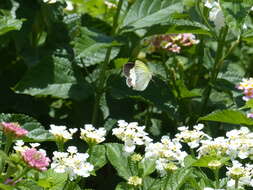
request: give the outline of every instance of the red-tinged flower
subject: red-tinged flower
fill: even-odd
[[[46,158],[46,152],[43,150],[42,149],[38,150],[35,148],[29,148],[27,149],[21,153],[22,156],[24,161],[28,164],[29,167],[36,169],[40,171],[43,171],[47,170],[47,166],[49,165],[50,160],[47,156]]]
[[[9,135],[11,135],[17,138],[23,137],[24,136],[28,134],[28,131],[20,127],[21,126],[17,123],[11,123],[5,122],[1,122],[0,125],[0,127],[2,127],[4,134]]]

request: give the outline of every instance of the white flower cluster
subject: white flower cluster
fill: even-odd
[[[210,139],[211,138],[207,135],[202,131],[201,131],[204,127],[204,125],[203,124],[200,124],[193,126],[193,130],[189,130],[189,127],[187,127],[183,126],[178,128],[179,131],[182,131],[180,133],[176,134],[176,138],[181,142],[187,143],[189,147],[193,149],[193,148],[197,148],[199,146],[200,140],[206,137]]]
[[[52,157],[53,163],[52,161],[51,168],[57,173],[68,173],[70,181],[75,179],[79,176],[85,177],[89,177],[94,168],[94,166],[88,162],[87,163],[87,158],[90,156],[86,153],[78,153],[77,149],[75,146],[72,146],[68,147],[67,152],[56,152],[58,151],[53,152],[53,159]]]
[[[235,181],[238,180],[238,183],[239,187],[248,186],[249,186],[253,187],[253,178],[252,180],[253,172],[253,165],[247,164],[246,164],[244,168],[243,165],[237,161],[236,160],[232,162],[232,167],[227,167],[228,170],[226,174],[230,179],[227,184],[228,187],[234,187],[235,185]]]
[[[142,185],[142,178],[141,178],[137,176],[131,176],[128,180],[127,184],[128,183],[130,185],[137,186]]]
[[[222,156],[226,155],[228,148],[228,139],[226,139],[223,137],[218,137],[214,139],[203,140],[199,141],[201,142],[201,145],[197,151],[198,151],[198,156],[199,158],[206,155],[213,156]]]
[[[219,2],[218,2],[214,0],[206,0],[204,5],[208,8],[210,9],[209,16],[210,21],[213,21],[216,29],[219,30],[224,26],[225,26],[225,20],[224,15],[223,13],[220,5]]]
[[[68,140],[72,139],[73,134],[77,132],[78,129],[76,128],[72,128],[67,130],[67,127],[65,126],[57,126],[53,124],[52,125],[51,123],[49,132],[53,134],[56,139],[57,140],[65,142]]]
[[[152,140],[152,139],[148,137],[148,133],[144,132],[145,126],[138,126],[138,124],[139,123],[135,122],[128,123],[123,120],[119,120],[118,123],[119,128],[114,128],[112,131],[115,136],[124,142],[124,151],[129,153],[133,153],[136,147],[136,145],[146,145],[153,141]]]
[[[161,140],[161,142],[154,143],[150,143],[146,146],[145,153],[145,159],[156,159],[156,168],[157,170],[161,175],[162,176],[166,175],[168,171],[172,171],[177,169],[177,165],[179,165],[183,166],[183,161],[184,159],[187,155],[187,153],[181,150],[182,146],[178,140],[179,139],[172,139],[172,140],[167,136],[163,136]]]
[[[84,129],[81,129],[81,134],[80,138],[85,141],[89,144],[98,144],[106,140],[105,139],[106,132],[105,128],[100,128],[98,129],[94,128],[91,124],[86,124]]]
[[[202,140],[200,141],[201,145],[198,150],[198,156],[199,158],[206,155],[219,156],[228,156],[233,160],[237,158],[244,159],[249,158],[253,161],[253,133],[249,131],[249,129],[245,127],[240,128],[242,129],[237,130],[235,129],[230,131],[226,133],[226,138],[222,137],[218,137],[214,139]]]
[[[233,158],[239,157],[240,159],[244,159],[248,158],[253,159],[253,133],[249,131],[250,130],[246,127],[243,127],[239,130],[232,130],[226,133],[226,137],[227,136],[229,140],[228,155]]]

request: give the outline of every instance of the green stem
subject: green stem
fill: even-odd
[[[206,108],[207,104],[208,101],[212,90],[212,86],[211,85],[216,81],[218,74],[219,73],[224,61],[223,59],[222,62],[220,62],[223,55],[222,53],[223,51],[224,45],[228,30],[226,27],[224,30],[221,30],[218,42],[218,45],[215,58],[215,62],[212,70],[210,80],[209,78],[209,83],[207,87],[204,91],[202,101],[201,115],[203,114]]]
[[[239,179],[236,179],[235,182],[235,189],[237,190],[239,185]]]
[[[97,122],[97,118],[98,114],[100,100],[104,92],[104,87],[106,79],[106,68],[110,61],[111,51],[112,51],[112,47],[109,47],[107,50],[104,62],[101,65],[100,72],[98,80],[98,83],[95,95],[95,101],[93,109],[92,122],[93,125],[95,126]],[[119,0],[117,7],[117,11],[115,15],[114,16],[112,29],[111,34],[113,36],[116,34],[118,26],[118,22],[121,9],[123,2],[123,0]]]
[[[219,185],[220,187],[219,182],[219,169],[215,169],[214,172],[216,185],[216,189],[219,189]]]
[[[62,140],[58,140],[56,141],[57,147],[59,152],[64,152],[64,142]]]

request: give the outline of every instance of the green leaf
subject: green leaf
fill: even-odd
[[[224,157],[220,158],[212,156],[205,156],[203,157],[202,157],[194,162],[192,165],[192,166],[201,167],[208,167],[208,165],[211,161],[218,160],[222,163],[220,164],[224,164],[229,160],[231,159],[228,157]]]
[[[165,180],[165,189],[168,190],[179,190],[181,188],[191,175],[193,171],[193,169],[192,168],[186,169],[187,168],[182,168],[177,170],[173,173],[172,174],[169,178],[170,179]]]
[[[199,92],[195,90],[188,90],[186,86],[185,85],[183,80],[180,80],[176,81],[176,83],[178,87],[180,94],[180,98],[192,98],[196,97],[201,96],[200,92]]]
[[[251,0],[221,0],[220,3],[224,13],[225,19],[227,24],[231,29],[240,30],[241,30],[247,16],[253,4],[253,1]]]
[[[234,124],[241,125],[253,125],[253,120],[249,118],[243,113],[239,111],[233,110],[229,110],[229,109],[227,110],[219,110],[215,111],[208,115],[203,117],[201,117],[197,120],[202,121],[214,121],[218,122]]]
[[[92,147],[92,148],[88,150],[90,157],[89,155],[88,161],[92,164],[94,165],[95,171],[101,168],[107,163],[106,154],[106,150],[104,145],[95,145],[93,146]]]
[[[132,190],[132,187],[125,182],[121,182],[118,184],[117,185],[115,189],[116,190]]]
[[[82,61],[79,65],[79,66],[84,67],[90,66],[104,61],[107,49],[107,48],[120,45],[116,41],[115,43],[114,39],[102,34],[96,33],[91,31],[86,28],[81,28],[81,33],[79,37],[76,37],[72,43],[74,45],[74,49],[76,60],[81,59]],[[112,50],[110,58],[112,59],[116,57],[119,52],[119,49],[115,47]]]
[[[39,186],[33,181],[26,179],[22,180],[15,186],[20,190],[43,190],[43,188]]]
[[[46,57],[38,64],[32,67],[17,84],[14,88],[16,93],[27,94],[34,96],[45,96],[50,95],[54,97],[66,99],[68,98],[73,99],[79,101],[85,99],[91,95],[91,89],[85,81],[77,67],[73,64],[63,55],[59,56],[54,55],[51,57]]]
[[[29,133],[23,139],[23,140],[28,142],[39,141],[45,141],[52,140],[53,138],[52,134],[50,133],[46,130],[44,128],[38,121],[33,118],[23,114],[0,114],[0,122],[15,122],[19,123],[21,127],[29,131]]]
[[[50,169],[45,172],[41,173],[40,174],[40,179],[37,183],[39,186],[47,189],[54,190],[62,190],[68,178],[68,175],[64,173],[57,173],[55,172],[51,169]]]
[[[154,159],[144,159],[140,162],[139,163],[139,168],[141,171],[141,176],[143,177],[147,176],[155,171],[156,164],[156,160]]]
[[[159,24],[166,21],[172,13],[179,13],[183,11],[183,8],[181,3],[177,3],[173,4],[173,3],[165,5],[161,0],[155,0],[157,1],[149,0],[136,0],[134,4],[129,11],[126,16],[121,27],[121,28],[126,29],[138,29],[155,25]]]
[[[20,30],[22,26],[23,22],[23,20],[13,18],[10,16],[1,16],[0,14],[0,35],[2,35],[10,31],[16,30]]]
[[[250,108],[253,109],[253,99],[251,99],[245,102],[247,103],[242,107],[239,109],[246,109]]]
[[[162,183],[160,179],[159,178],[157,179],[152,178],[148,176],[145,176],[147,177],[143,178],[143,190],[158,190],[162,189]]]
[[[129,177],[134,176],[131,171],[128,162],[128,156],[123,151],[123,146],[122,144],[114,143],[107,143],[106,146],[106,151],[108,159],[110,162],[114,167],[117,171],[119,176],[123,177],[124,179],[128,180]]]

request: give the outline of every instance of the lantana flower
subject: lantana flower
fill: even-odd
[[[106,140],[105,139],[106,132],[105,128],[99,128],[97,129],[90,124],[86,124],[84,128],[85,129],[79,129],[81,130],[81,134],[80,138],[85,141],[89,144],[98,144]]]
[[[65,126],[57,126],[53,124],[52,125],[51,123],[49,132],[53,134],[57,141],[61,141],[65,142],[71,139],[72,139],[73,134],[77,132],[78,129],[77,128],[73,128],[67,129],[67,127]]]
[[[249,78],[249,79],[244,78],[243,80],[242,78],[242,82],[237,86],[238,89],[243,90],[244,96],[243,95],[243,100],[247,101],[253,98],[253,78]]]
[[[187,153],[181,150],[182,146],[178,140],[179,139],[172,139],[172,140],[167,136],[163,136],[161,140],[161,142],[154,143],[150,143],[146,146],[145,151],[145,159],[155,159],[156,161],[156,168],[157,170],[160,174],[162,176],[166,175],[168,171],[172,171],[177,169],[177,165],[179,165],[183,166],[183,161],[184,159],[187,155]]]
[[[113,134],[114,135],[125,143],[124,146],[124,151],[129,153],[133,153],[136,147],[136,145],[146,145],[152,141],[152,139],[148,137],[148,133],[144,132],[145,126],[138,126],[138,124],[139,123],[135,122],[128,123],[123,120],[119,120],[118,123],[119,128],[115,128],[112,130]]]
[[[148,49],[150,52],[154,52],[158,50],[162,50],[169,51],[175,53],[180,53],[182,47],[193,46],[191,45],[198,44],[199,42],[199,40],[197,40],[194,34],[188,33],[184,33],[182,34],[170,34],[158,35],[154,36],[147,40],[145,40],[145,44],[149,44]]]
[[[14,123],[2,122],[0,124],[0,129],[1,127],[3,131],[6,136],[10,136],[16,138],[20,138],[28,134],[28,131],[25,129],[21,128],[21,127],[18,123]]]
[[[49,167],[50,160],[46,155],[46,151],[43,149],[39,149],[38,151],[37,147],[41,144],[37,143],[30,143],[30,147],[25,145],[23,141],[22,140],[18,140],[15,145],[14,148],[19,155],[21,155],[21,156],[23,160],[27,165],[29,167],[40,171],[44,171],[47,170],[48,165]]]
[[[66,173],[68,174],[71,181],[75,179],[79,176],[84,177],[89,177],[91,173],[94,169],[94,166],[87,161],[89,154],[85,153],[78,153],[77,149],[75,146],[72,146],[68,147],[67,152],[56,152],[58,151],[53,152],[53,159],[52,157],[53,163],[52,161],[51,168],[57,173]]]
[[[204,125],[203,124],[200,124],[193,126],[193,130],[189,130],[189,127],[184,127],[186,126],[180,127],[177,129],[181,132],[177,134],[176,133],[176,138],[181,142],[187,143],[189,147],[193,149],[193,148],[197,148],[199,146],[200,140],[201,140],[205,137],[210,139],[211,138],[207,135],[202,131],[201,131],[204,127]]]

